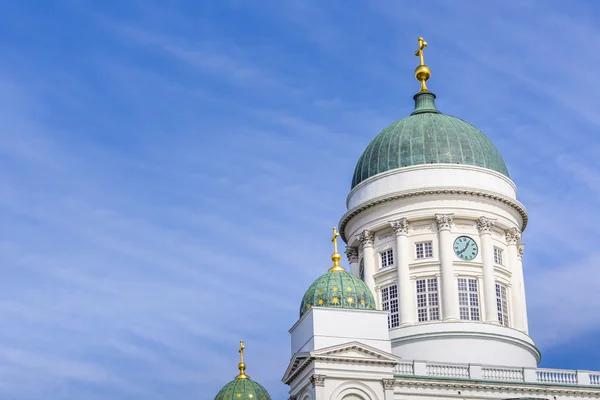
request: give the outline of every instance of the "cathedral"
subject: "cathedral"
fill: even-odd
[[[419,46],[415,54],[421,60],[414,73],[421,86],[414,98],[414,111],[381,131],[366,148],[356,164],[347,201],[347,210],[333,232],[332,266],[308,288],[300,302],[298,320],[291,328],[291,359],[282,379],[289,387],[290,400],[495,399],[600,399],[600,372],[537,368],[542,356],[529,334],[523,270],[523,245],[520,238],[528,223],[528,211],[517,199],[517,190],[501,154],[487,136],[469,123],[439,111],[435,104],[436,95],[426,87],[432,72],[424,61],[425,40],[418,38]],[[215,400],[271,400],[268,392],[245,373],[244,345],[241,341],[239,375],[216,394]],[[338,251],[338,237],[346,243],[347,268],[341,265],[342,257]]]

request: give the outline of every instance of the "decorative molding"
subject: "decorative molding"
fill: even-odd
[[[455,227],[463,229],[471,229],[475,226],[473,224],[463,223],[455,223]]]
[[[480,234],[491,234],[492,228],[494,224],[493,221],[483,216],[478,219],[477,220],[477,228]]]
[[[377,239],[380,240],[382,240],[392,236],[393,232],[386,232],[379,235],[377,235]]]
[[[310,378],[311,384],[312,382],[313,387],[318,387],[316,386],[323,387],[325,386],[325,380],[326,376],[325,375],[315,374]]]
[[[401,385],[407,387],[412,387],[421,389],[428,388],[435,389],[437,394],[439,389],[470,390],[482,390],[490,392],[497,392],[505,393],[518,392],[545,395],[550,394],[555,395],[577,395],[582,396],[597,397],[598,393],[597,389],[588,387],[580,388],[576,386],[555,386],[541,383],[509,382],[506,384],[491,381],[487,382],[468,382],[463,380],[456,382],[433,377],[419,378],[420,377],[408,378],[402,375]]]
[[[423,231],[428,230],[426,231],[431,231],[431,223],[426,223],[428,224],[411,225],[410,227],[413,231],[417,232],[419,231]]]
[[[523,257],[525,244],[523,243],[519,243],[518,248],[518,253],[517,253],[519,261],[520,259],[521,261]]]
[[[510,228],[512,229],[508,229],[505,233],[506,239],[507,244],[512,245],[517,245],[519,242],[521,238],[521,233],[515,228]]]
[[[395,379],[382,379],[382,383],[384,388],[384,390],[393,390],[395,385]]]
[[[408,230],[409,226],[408,221],[406,218],[400,218],[400,219],[390,222],[391,227],[392,226],[394,234],[397,236],[400,235],[404,235],[408,234]]]
[[[458,189],[432,189],[426,190],[410,191],[385,195],[356,206],[345,213],[340,221],[339,227],[341,237],[347,243],[347,239],[345,229],[350,220],[363,211],[383,203],[400,199],[433,195],[442,195],[446,194],[472,196],[491,200],[506,204],[511,207],[519,213],[523,221],[522,231],[524,231],[528,222],[528,216],[525,207],[517,201],[506,196],[496,194],[489,192]]]
[[[371,231],[367,230],[364,230],[361,234],[357,236],[357,238],[361,244],[362,247],[372,247],[374,242],[374,235]]]
[[[505,236],[505,232],[497,229],[492,229],[492,234],[497,237],[500,238],[504,237]]]
[[[356,247],[347,246],[345,251],[348,261],[351,264],[360,262],[359,261],[358,248]]]
[[[295,400],[298,398],[295,396],[290,396],[288,400]]]
[[[453,222],[453,215],[451,214],[437,214],[435,215],[436,219],[436,222],[440,231],[443,230],[450,230]]]

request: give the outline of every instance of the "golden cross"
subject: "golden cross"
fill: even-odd
[[[339,233],[337,231],[336,227],[334,227],[333,230],[334,235],[332,239],[331,240],[334,244],[334,253],[337,253],[337,237],[339,237]]]
[[[240,341],[240,351],[239,349],[240,357],[240,363],[243,363],[244,361],[244,355],[243,353],[245,348],[244,343],[243,341]]]
[[[414,53],[415,55],[420,57],[420,64],[421,66],[425,65],[424,60],[424,56],[423,51],[426,46],[427,48],[428,43],[421,37],[418,38],[419,45],[419,49]]]

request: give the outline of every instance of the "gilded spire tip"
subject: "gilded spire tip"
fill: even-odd
[[[244,352],[245,346],[243,341],[241,339],[240,344],[240,348],[238,352],[240,353],[240,363],[238,364],[238,368],[240,372],[236,377],[236,379],[247,379],[251,378],[249,376],[245,374],[246,365],[244,362]]]
[[[339,234],[336,227],[335,228],[334,226],[333,231],[334,237],[330,240],[333,242],[334,246],[334,252],[331,257],[332,260],[334,264],[333,265],[329,270],[329,272],[338,271],[345,271],[345,270],[339,263],[341,259],[341,255],[338,253],[337,240],[338,236],[339,238]]]
[[[419,45],[419,49],[413,53],[420,58],[420,64],[415,70],[415,76],[417,80],[421,82],[421,87],[420,92],[428,91],[426,84],[426,81],[430,78],[431,74],[430,68],[424,63],[424,49],[429,44],[421,37],[419,37],[418,40]]]

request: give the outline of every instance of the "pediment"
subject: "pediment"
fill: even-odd
[[[296,353],[292,358],[282,380],[284,383],[289,384],[298,374],[316,360],[356,364],[382,364],[392,366],[396,365],[400,360],[400,358],[384,351],[375,348],[358,342],[350,342],[345,344],[333,346],[309,352]]]
[[[397,363],[400,359],[392,354],[358,342],[351,342],[349,343],[343,344],[317,350],[310,352],[310,356],[315,359],[337,359],[347,361],[365,362],[365,361],[382,363]]]

